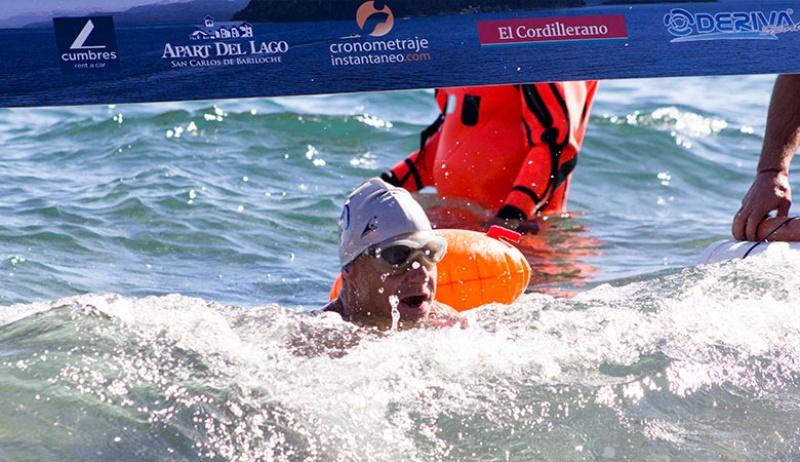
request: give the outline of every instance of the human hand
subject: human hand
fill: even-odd
[[[769,217],[763,220],[758,227],[757,236],[757,240],[768,240],[771,242],[779,241],[792,242],[800,241],[800,221],[798,216],[789,218],[779,217]]]
[[[537,234],[539,231],[539,224],[534,220],[529,220],[523,212],[517,208],[511,205],[504,205],[498,212],[496,216],[489,220],[486,224],[487,228],[496,225],[525,234]]]
[[[540,230],[538,222],[533,220],[494,217],[486,223],[487,228],[493,225],[497,225],[524,234],[537,234]]]
[[[759,225],[772,210],[777,210],[777,217],[787,217],[791,203],[791,189],[786,172],[772,169],[759,172],[749,190],[742,200],[742,205],[734,218],[732,226],[732,234],[736,240],[758,241],[758,231]]]

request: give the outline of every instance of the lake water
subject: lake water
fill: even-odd
[[[704,246],[729,235],[730,221],[753,177],[773,76],[611,81],[602,82],[570,193],[570,218],[549,219],[541,236],[526,237],[522,245],[535,270],[529,293],[512,306],[493,306],[469,312],[469,329],[419,330],[380,335],[328,318],[301,314],[324,304],[336,270],[336,223],[342,201],[352,187],[404,157],[418,142],[418,134],[435,116],[432,91],[422,91],[206,102],[0,110],[0,218],[0,411],[0,460],[578,460],[797,460],[800,456],[799,294],[798,255],[779,253],[721,265],[693,266]],[[439,226],[460,225],[448,211],[463,204],[444,203],[428,192],[419,196]]]

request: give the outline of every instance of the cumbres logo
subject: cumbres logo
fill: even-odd
[[[344,66],[386,64],[400,64],[432,60],[429,50],[430,43],[427,38],[416,36],[396,36],[392,38],[383,38],[392,32],[395,24],[394,15],[387,3],[370,0],[361,4],[356,13],[356,23],[362,32],[366,32],[368,36],[363,36],[358,34],[342,37],[337,41],[330,44],[329,49],[332,66]],[[376,40],[370,37],[381,38]]]
[[[61,65],[65,72],[111,70],[119,69],[119,58],[114,25],[112,16],[90,16],[88,17],[62,17],[53,19],[57,42],[59,48]]]
[[[356,15],[356,21],[359,28],[363,31],[368,21],[372,18],[379,18],[385,15],[385,19],[379,20],[368,35],[375,37],[380,37],[389,33],[392,29],[394,25],[394,16],[392,11],[388,5],[382,4],[378,5],[376,1],[366,1],[358,9]]]

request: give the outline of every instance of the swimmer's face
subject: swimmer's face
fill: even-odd
[[[413,322],[423,317],[431,310],[436,290],[437,274],[436,263],[432,262],[420,255],[416,255],[408,265],[398,271],[389,271],[383,263],[373,256],[363,254],[351,263],[348,271],[342,274],[348,282],[351,308],[362,316],[392,321],[392,300],[396,300],[401,322]]]

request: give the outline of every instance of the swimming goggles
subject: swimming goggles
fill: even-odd
[[[447,246],[447,241],[443,238],[437,237],[423,243],[416,243],[412,241],[396,241],[383,246],[374,246],[369,248],[365,253],[374,258],[383,266],[393,274],[398,274],[403,272],[414,262],[421,258],[431,264],[439,263],[443,258],[446,252]]]

